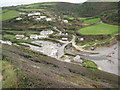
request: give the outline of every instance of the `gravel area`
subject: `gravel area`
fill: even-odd
[[[31,49],[37,51],[39,51],[49,56],[56,58],[58,57],[57,52],[58,54],[58,50],[60,47],[61,46],[56,43],[45,41],[34,41],[31,43],[33,43],[43,46],[41,47],[36,47],[32,46]]]

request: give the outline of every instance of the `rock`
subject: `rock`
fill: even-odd
[[[81,41],[82,41],[85,39],[83,38],[78,39]]]
[[[67,62],[71,62],[71,60],[70,59],[66,59],[63,61]]]
[[[78,54],[77,56],[73,58],[74,62],[76,62],[83,63],[83,62]]]
[[[91,47],[92,52],[94,49],[95,51],[95,47]]]

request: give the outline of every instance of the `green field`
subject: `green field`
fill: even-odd
[[[4,13],[10,10],[0,10],[0,14]]]
[[[69,15],[65,15],[62,17],[69,19],[70,20],[74,20],[76,18],[72,17],[68,16]]]
[[[32,11],[43,11],[45,9],[18,9],[21,11],[29,11],[27,12]]]
[[[42,5],[56,5],[56,3],[42,3],[44,4],[39,4]]]
[[[86,20],[82,23],[88,24],[91,24],[100,22],[102,20],[99,18],[96,18],[92,19]]]
[[[11,19],[19,16],[19,12],[14,10],[9,10],[5,12],[3,10],[2,17],[2,21]],[[0,15],[1,17],[1,13]]]
[[[14,39],[16,37],[13,35],[7,34],[2,37],[9,39]]]
[[[70,17],[67,15],[62,16],[65,18],[66,18]]]
[[[83,28],[77,31],[81,34],[88,35],[102,35],[113,34],[117,32],[118,32],[118,26],[114,25],[106,24],[103,23],[101,24],[94,25],[89,27]]]
[[[97,65],[92,61],[87,60],[83,59],[84,65],[86,67],[93,68],[97,68]]]
[[[77,19],[84,20],[88,18],[86,18],[81,17]]]
[[[36,7],[40,6],[39,2],[38,4],[36,4],[24,5],[27,7]]]
[[[38,7],[44,5],[56,5],[56,3],[33,3],[35,4],[25,5],[27,7]]]

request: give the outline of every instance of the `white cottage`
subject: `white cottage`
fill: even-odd
[[[67,41],[69,39],[67,38],[62,38],[63,41]]]
[[[39,12],[35,12],[34,15],[41,15],[41,13]]]
[[[53,32],[52,30],[43,30],[45,31],[41,31],[40,34],[40,35],[47,36],[54,33]]]
[[[37,39],[44,38],[48,38],[48,36],[38,35],[30,35],[30,39]]]
[[[41,20],[41,18],[37,18],[34,20]]]
[[[33,34],[35,35],[30,35],[30,39],[38,39],[39,38],[38,35]]]
[[[8,41],[6,41],[0,40],[0,43],[3,44],[12,45],[12,42]]]
[[[66,35],[67,37],[68,33],[62,33],[59,35]]]
[[[46,16],[39,16],[41,17],[36,17],[36,20],[40,20],[46,18]]]
[[[52,21],[52,18],[46,18],[46,21]]]
[[[48,36],[38,35],[38,38],[48,38]]]
[[[57,30],[57,27],[54,26],[53,29]]]
[[[83,38],[78,39],[81,41],[82,41],[85,39]]]
[[[23,20],[21,19],[23,18],[20,17],[16,18],[16,20]]]
[[[22,15],[27,14],[23,12],[22,12],[18,13]]]
[[[40,12],[35,12],[33,13],[29,13],[28,16],[39,15],[40,15]]]
[[[18,39],[24,39],[26,37],[23,35],[16,35],[15,38]]]
[[[68,23],[68,20],[63,20],[64,23]]]
[[[41,19],[46,18],[46,16],[40,16]]]

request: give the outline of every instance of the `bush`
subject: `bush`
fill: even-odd
[[[89,68],[93,68],[97,69],[97,65],[92,61],[83,59],[84,64],[82,65],[85,67]]]

